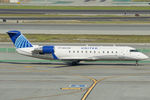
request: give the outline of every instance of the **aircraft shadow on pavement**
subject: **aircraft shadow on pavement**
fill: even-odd
[[[59,65],[54,67],[48,67],[51,68],[60,68],[69,67],[73,67],[86,66],[136,66],[136,64],[132,63],[134,64],[121,63],[123,64],[113,64],[99,63],[94,64],[96,63],[88,63],[90,64],[84,63],[80,63],[76,65],[68,65],[64,63],[35,63],[37,62],[33,63],[31,63],[25,62],[27,63],[21,62],[0,62],[1,65],[1,63],[10,64],[22,64],[22,65],[26,64],[37,65],[42,65],[40,66],[45,65]],[[142,64],[139,64],[139,66],[142,66]]]
[[[45,65],[54,64],[56,63],[32,63],[28,62],[30,63],[26,62],[27,63],[21,62],[0,62],[1,63],[14,64],[27,64],[40,65]],[[57,62],[57,64],[58,64],[58,63]]]

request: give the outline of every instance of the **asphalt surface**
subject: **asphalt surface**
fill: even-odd
[[[108,25],[106,24],[38,24],[34,23],[36,24],[0,24],[0,33],[5,33],[10,30],[19,30],[23,32],[24,34],[28,33],[29,34],[31,33],[36,34],[40,33],[45,34],[109,34],[130,35],[150,35],[150,25],[146,24],[148,25],[131,25],[123,24],[125,25],[117,24],[119,25],[115,24]]]
[[[5,53],[0,53],[0,99],[3,100],[63,100],[99,100],[97,99],[106,100],[150,100],[150,86],[149,88],[150,82],[150,63],[143,63],[136,67],[134,64],[120,63],[122,64],[108,63],[104,64],[102,63],[82,62],[81,65],[73,66],[68,66],[62,63],[56,62],[51,62],[47,63],[41,62],[42,63],[36,62],[31,62],[36,59],[34,59],[27,57],[22,56],[17,54]],[[119,44],[122,45],[127,45],[134,46],[138,48],[149,48],[150,44]],[[12,47],[12,44],[0,44],[0,47]],[[1,60],[8,60],[12,60],[16,59],[16,62],[9,62],[11,61],[5,62]],[[27,62],[21,61],[21,59],[25,59],[30,60]],[[106,45],[112,45],[111,43]],[[59,45],[61,44],[56,44]]]
[[[117,20],[124,21],[150,21],[150,17],[38,17],[40,18],[34,17],[8,17],[10,18],[4,17],[0,17],[1,20],[5,19],[6,20],[67,20],[65,21],[69,20],[73,20],[84,21],[113,21]]]
[[[123,15],[130,14],[150,14],[150,10],[57,10],[41,9],[0,9],[0,14],[45,14],[43,15],[52,14],[80,14],[78,15],[91,14],[119,14]],[[142,17],[138,16],[140,17],[83,17],[85,18],[81,17],[52,17],[51,18],[49,17],[40,18],[34,17],[27,17],[29,18],[23,17],[11,17],[7,18],[3,17],[0,17],[0,19],[13,20],[71,20],[88,21],[112,21],[116,20],[125,21],[150,21],[150,17]]]
[[[38,9],[0,9],[0,14],[150,14],[150,10],[56,10],[42,9],[44,10]]]

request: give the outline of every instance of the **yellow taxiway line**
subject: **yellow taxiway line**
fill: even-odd
[[[93,83],[89,88],[81,99],[82,100],[86,100],[86,99],[90,93],[99,81],[95,80],[97,79],[92,79]]]
[[[86,77],[93,81],[93,83],[88,89],[81,99],[82,100],[86,100],[86,99],[91,92],[93,90],[97,83],[106,79],[113,78],[117,77],[115,76],[111,76],[109,77],[105,77],[101,79],[97,80],[93,78],[89,77]]]
[[[32,68],[34,66],[23,66],[26,68]]]

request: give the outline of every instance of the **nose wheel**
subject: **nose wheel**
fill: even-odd
[[[136,66],[138,66],[139,65],[137,59],[136,62]]]

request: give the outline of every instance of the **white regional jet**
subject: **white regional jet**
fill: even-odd
[[[99,61],[112,61],[116,60],[121,61],[136,61],[136,66],[138,63],[138,61],[148,59],[148,56],[138,51],[134,48],[126,46],[54,46],[52,45],[48,46],[44,46],[32,45],[24,36],[20,31],[10,31],[8,32],[7,32],[15,46],[18,53],[23,55],[37,58],[51,60],[60,60],[65,62],[68,64],[75,65],[79,63],[81,61]]]

